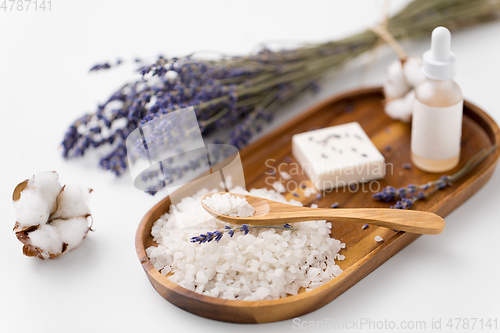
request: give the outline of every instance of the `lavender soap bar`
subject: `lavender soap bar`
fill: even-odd
[[[326,191],[335,188],[347,186],[356,183],[369,181],[384,178],[385,174],[385,158],[376,148],[357,121],[345,124],[294,135],[292,139],[292,153],[304,171],[318,190]]]

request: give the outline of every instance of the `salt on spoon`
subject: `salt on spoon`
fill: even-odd
[[[238,196],[234,196],[229,193],[222,194],[216,193],[211,196],[207,196],[201,201],[206,205],[215,212],[219,214],[235,217],[250,217],[254,215],[255,211],[254,207],[249,204],[246,199]]]
[[[336,262],[346,258],[338,252],[345,248],[345,244],[331,236],[331,223],[326,221],[311,221],[295,224],[294,230],[252,227],[248,233],[235,226],[231,228],[235,233],[228,233],[228,225],[208,214],[202,206],[202,195],[213,196],[208,189],[203,189],[192,196],[184,198],[154,223],[151,233],[157,245],[147,248],[146,252],[154,267],[171,281],[185,288],[207,296],[245,301],[271,300],[297,294],[303,290],[308,291],[323,285],[343,272]],[[270,189],[251,189],[248,193],[243,187],[231,188],[230,194],[243,193],[293,205],[302,206],[300,202],[292,199],[288,201],[282,194]],[[193,236],[199,235],[200,230],[218,230],[224,232],[224,236],[219,241],[205,242],[201,244],[190,242]],[[177,228],[179,220],[190,221],[197,225],[196,231],[189,228],[181,229]]]

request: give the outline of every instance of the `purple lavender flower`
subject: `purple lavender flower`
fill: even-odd
[[[223,129],[229,129],[229,133],[220,139],[224,143],[240,148],[246,146],[283,105],[292,101],[304,92],[318,89],[317,83],[328,74],[328,70],[338,67],[376,46],[379,37],[371,31],[365,31],[339,41],[328,41],[324,43],[276,51],[263,48],[258,52],[247,56],[231,57],[224,56],[216,60],[200,60],[190,56],[170,59],[160,55],[155,61],[151,62],[135,59],[141,77],[124,85],[97,107],[95,111],[76,120],[69,128],[62,142],[63,150],[62,155],[66,158],[83,156],[90,149],[107,146],[111,150],[100,162],[101,167],[121,176],[128,166],[122,157],[123,141],[137,127],[157,116],[191,106],[194,108],[204,138]],[[432,28],[445,17],[457,27],[494,19],[497,8],[484,0],[471,2],[461,1],[452,6],[453,15],[449,15],[451,5],[418,0],[413,2],[410,9],[404,10],[389,19],[388,26],[395,31],[404,26],[410,36],[417,36]],[[107,62],[93,66],[90,71],[106,70],[122,63],[121,59],[115,63]],[[346,112],[354,111],[350,102],[345,107]]]
[[[243,57],[225,58],[215,61],[194,59],[190,57],[168,59],[161,55],[153,63],[146,63],[139,59],[135,59],[140,65],[138,71],[142,77],[136,81],[128,83],[111,95],[108,100],[98,106],[95,113],[86,115],[76,120],[69,128],[63,140],[63,156],[67,158],[83,156],[90,149],[106,145],[111,146],[111,151],[101,159],[100,166],[120,176],[127,168],[127,161],[123,157],[126,152],[123,142],[133,130],[160,116],[193,105],[204,138],[222,129],[230,128],[229,133],[221,139],[221,143],[230,144],[240,149],[246,146],[255,135],[261,131],[264,125],[272,120],[274,114],[282,105],[291,101],[307,90],[317,90],[317,79],[323,77],[326,69],[345,60],[333,57],[331,61],[320,62],[320,66],[311,71],[303,71],[301,66],[312,61],[324,59],[326,50],[330,48],[338,49],[337,43],[326,43],[323,47],[308,50],[304,49],[275,51],[264,49],[254,55]],[[123,62],[119,60],[115,63],[105,63],[96,65],[91,68],[92,72],[113,67]],[[164,139],[174,139],[167,130],[163,132]],[[149,193],[155,193],[157,189],[150,189]],[[365,47],[371,47],[371,43],[365,43]],[[188,165],[187,169],[192,169],[193,165]]]
[[[380,192],[373,194],[373,198],[380,201],[384,201],[386,202],[393,201],[396,197],[398,191],[394,187],[390,186],[388,186],[385,188]]]
[[[88,70],[91,72],[94,71],[98,71],[103,69],[107,69],[111,68],[111,65],[108,63],[104,63],[102,64],[97,64],[90,68],[92,69]]]
[[[412,194],[418,191],[419,187],[413,184],[409,184],[407,187],[408,189],[408,193]]]
[[[221,230],[217,230],[212,232],[207,232],[198,236],[191,237],[190,242],[202,244],[203,243],[208,243],[214,240],[218,243],[226,232],[230,237],[234,236],[235,232],[239,231],[246,235],[248,234],[251,228],[271,228],[276,229],[289,230],[294,231],[295,229],[291,225],[287,223],[282,226],[267,226],[253,225],[243,224],[239,227],[235,227],[227,225]]]
[[[415,202],[419,200],[424,200],[437,191],[442,190],[452,185],[454,181],[456,181],[467,174],[471,170],[484,160],[490,153],[497,149],[497,143],[486,149],[482,149],[475,155],[458,171],[452,175],[442,175],[439,179],[420,185],[410,184],[397,190],[394,187],[388,186],[380,192],[373,194],[373,199],[380,201],[388,202],[396,200],[395,205],[390,207],[396,209],[408,209],[412,208]]]
[[[436,184],[437,188],[441,190],[442,189],[446,188],[447,187],[447,183],[443,182],[440,182]]]
[[[242,224],[240,230],[242,233],[243,231],[245,235],[249,233],[249,228],[250,228],[248,224]]]

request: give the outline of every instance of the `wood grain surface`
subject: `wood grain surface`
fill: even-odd
[[[217,320],[241,323],[261,323],[285,320],[306,314],[328,304],[418,237],[419,234],[400,232],[381,227],[371,226],[363,230],[360,224],[345,222],[333,221],[331,236],[345,243],[347,248],[340,253],[345,255],[345,260],[337,262],[344,271],[339,276],[314,290],[275,300],[259,301],[247,301],[227,300],[200,295],[175,284],[159,273],[152,265],[144,250],[148,247],[156,245],[151,237],[151,229],[154,222],[169,209],[171,198],[166,197],[145,215],[138,228],[136,236],[136,248],[139,259],[153,287],[167,300],[177,306],[196,315]],[[241,151],[247,189],[267,187],[279,178],[279,172],[273,175],[270,169],[280,167],[282,171],[292,174],[292,180],[296,183],[311,184],[304,173],[291,170],[297,167],[291,153],[291,135],[320,127],[326,127],[356,121],[360,124],[379,150],[384,154],[387,163],[386,176],[379,184],[383,187],[389,185],[400,187],[410,184],[422,184],[440,177],[442,175],[424,172],[416,168],[405,169],[402,164],[410,162],[410,125],[395,121],[386,116],[381,103],[383,98],[381,88],[375,87],[350,91],[321,102]],[[494,172],[500,153],[498,148],[466,176],[460,179],[450,187],[436,193],[428,200],[415,203],[414,209],[435,213],[444,217],[466,201],[486,183]],[[469,102],[464,102],[464,112],[461,159],[459,165],[447,174],[455,173],[479,150],[500,142],[500,131],[496,123],[484,112]],[[298,198],[288,191],[285,196],[289,199],[301,200],[306,206],[315,203],[320,207],[328,207],[337,201],[342,208],[387,208],[390,204],[372,200],[372,191],[380,190],[375,183],[366,183],[357,189],[341,188],[318,198],[314,195],[307,198],[299,188],[290,190],[298,193]],[[194,189],[191,183],[176,192],[177,196],[191,195]],[[374,236],[381,236],[385,241],[376,243]]]
[[[236,193],[231,193],[231,196],[245,199],[255,210],[254,216],[244,217],[230,216],[213,211],[203,200],[214,195],[214,192],[203,195],[201,205],[209,214],[222,221],[232,224],[238,225],[247,224],[251,225],[274,226],[297,222],[324,220],[329,221],[359,223],[385,227],[413,233],[434,235],[442,232],[445,226],[445,222],[442,217],[436,214],[419,210],[380,208],[316,208],[296,206],[258,197]],[[223,195],[227,192],[217,192],[218,195]]]

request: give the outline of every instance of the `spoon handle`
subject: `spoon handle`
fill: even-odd
[[[439,216],[435,214],[427,212],[411,210],[373,208],[338,209],[304,208],[300,217],[296,216],[292,216],[285,218],[290,222],[296,222],[310,220],[319,220],[324,219],[334,221],[336,220],[370,224],[413,233],[424,234],[437,234],[441,233],[445,226],[445,221]]]

